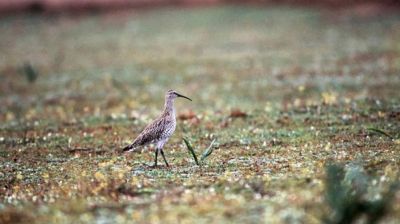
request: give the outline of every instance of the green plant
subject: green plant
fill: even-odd
[[[213,146],[215,142],[215,139],[214,139],[202,154],[201,158],[200,159],[201,163],[199,163],[199,161],[193,148],[190,142],[185,138],[183,138],[184,141],[190,154],[192,155],[195,161],[196,165],[202,166],[201,165],[204,163],[205,159],[211,155],[213,151]]]
[[[183,138],[184,141],[186,145],[188,150],[193,157],[195,161],[196,165],[200,165],[199,163],[196,155],[193,148],[190,143],[187,139]]]
[[[22,66],[21,67],[21,72],[26,78],[29,83],[31,83],[35,82],[39,74],[37,70],[35,69],[31,63],[26,63]]]
[[[391,139],[395,139],[394,137],[385,131],[382,130],[377,128],[367,128],[367,130],[381,134]]]
[[[367,195],[371,177],[364,173],[360,167],[354,166],[346,169],[342,166],[335,164],[329,164],[326,169],[326,176],[325,185],[326,193],[325,198],[333,213],[327,217],[325,217],[325,223],[338,224],[353,223],[359,219],[363,214],[366,218],[366,223],[376,223],[385,216],[389,209],[394,195],[399,186],[399,182],[392,183],[386,193],[383,193],[379,200],[368,200]]]

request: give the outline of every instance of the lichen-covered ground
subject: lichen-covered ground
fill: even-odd
[[[0,223],[130,223],[134,220],[140,223],[319,223],[332,212],[325,200],[325,165],[331,162],[356,166],[372,177],[368,184],[370,200],[378,198],[397,177],[400,164],[400,15],[390,13],[371,17],[355,17],[348,13],[284,7],[265,8],[220,6],[215,8],[181,9],[166,8],[141,12],[121,12],[113,14],[62,16],[43,16],[33,15],[2,17],[0,24]],[[164,148],[171,167],[166,168],[160,159],[160,168],[150,168],[154,155],[150,148],[140,153],[123,155],[119,150],[133,139],[149,121],[157,116],[163,105],[164,91],[174,89],[192,98],[193,102],[179,99],[175,102],[179,117],[176,132]],[[197,167],[182,140],[184,136],[190,141],[199,155],[216,138],[214,152],[205,161],[202,167]],[[400,218],[400,196],[398,192],[383,223],[397,223]],[[391,135],[393,139],[373,131],[367,128],[375,128]]]

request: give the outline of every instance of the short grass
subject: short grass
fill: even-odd
[[[365,18],[354,17],[349,14],[300,8],[286,8],[224,7],[184,9],[167,8],[142,12],[137,11],[81,16],[10,16],[0,20],[0,221],[18,223],[177,223],[318,223],[331,213],[325,199],[325,166],[331,162],[358,166],[373,179],[368,187],[371,200],[378,198],[397,177],[400,166],[400,16],[391,14]],[[156,117],[162,108],[164,91],[174,89],[192,98],[194,102],[178,99],[176,103],[179,118],[176,132],[164,148],[171,167],[166,169],[160,157],[158,169],[148,167],[153,161],[153,151],[124,155],[117,151],[130,142],[152,118]],[[187,138],[199,154],[216,138],[215,149],[201,168],[195,165],[181,138]],[[400,199],[398,193],[383,223],[396,223],[400,218]],[[367,129],[374,128],[387,132],[393,139]]]

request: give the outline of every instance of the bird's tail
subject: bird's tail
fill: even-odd
[[[124,152],[130,152],[134,150],[135,149],[134,144],[129,144],[131,145],[128,145],[121,150]]]

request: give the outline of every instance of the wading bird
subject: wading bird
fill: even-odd
[[[167,167],[170,167],[165,157],[163,149],[164,144],[165,144],[174,132],[176,127],[176,116],[174,106],[174,102],[175,98],[180,97],[193,101],[187,97],[180,94],[173,90],[168,90],[165,95],[165,100],[164,109],[161,115],[144,128],[144,129],[131,144],[123,148],[123,151],[126,152],[130,151],[131,152],[135,151],[138,147],[147,145],[152,143],[156,145],[154,167],[157,167],[157,159],[159,150]]]

